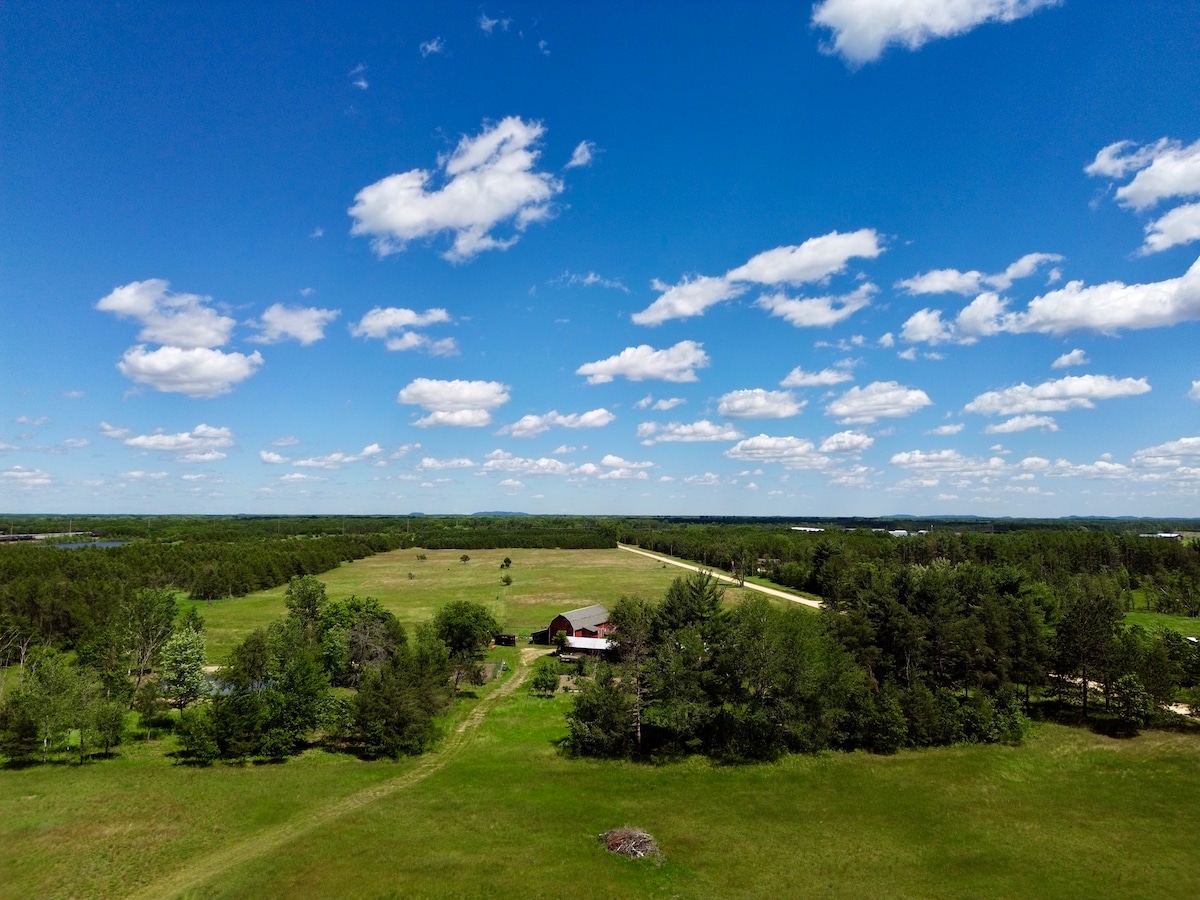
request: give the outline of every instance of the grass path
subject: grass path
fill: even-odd
[[[633,553],[696,572],[706,572],[714,578],[720,581],[736,585],[742,589],[754,591],[773,597],[797,603],[817,609],[821,608],[821,601],[777,589],[756,584],[748,580],[739,585],[735,578],[710,569],[702,567],[628,545],[618,543],[618,548]]]
[[[202,886],[229,869],[276,850],[331,821],[355,812],[377,801],[410,787],[444,768],[469,746],[473,735],[492,708],[515,691],[524,681],[533,659],[545,652],[542,648],[521,649],[520,663],[506,682],[479,702],[437,750],[426,755],[416,767],[393,779],[370,787],[283,824],[261,832],[194,861],[130,895],[133,900],[153,900],[184,895]]]

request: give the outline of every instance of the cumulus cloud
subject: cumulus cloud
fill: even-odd
[[[881,418],[895,418],[908,416],[933,403],[923,390],[906,387],[894,381],[884,382],[874,382],[864,387],[853,387],[826,407],[826,414],[836,418],[842,424],[870,424]]]
[[[545,457],[535,459],[518,457],[505,451],[497,450],[488,453],[481,469],[487,473],[514,473],[528,476],[539,475],[565,475],[571,471],[571,466],[559,460]]]
[[[1006,473],[1010,467],[1002,458],[997,456],[988,458],[963,456],[958,450],[949,449],[934,451],[907,451],[894,454],[890,460],[892,465],[932,477],[928,487],[938,484],[937,476],[956,477],[972,477],[1001,475]]]
[[[1129,285],[1117,281],[1086,287],[1082,281],[1075,281],[1033,299],[1023,311],[1009,313],[1006,300],[993,293],[982,294],[960,311],[954,322],[943,320],[941,310],[919,310],[905,322],[901,335],[906,341],[934,343],[947,342],[972,343],[980,337],[1002,333],[1040,333],[1058,335],[1081,329],[1108,334],[1120,331],[1165,327],[1200,318],[1200,262],[1199,258],[1182,277],[1159,282]]]
[[[539,153],[535,146],[546,130],[542,124],[510,116],[473,137],[464,136],[452,154],[440,161],[442,186],[429,191],[435,173],[421,169],[391,175],[359,191],[349,212],[354,221],[351,234],[369,236],[376,254],[383,256],[403,250],[407,242],[449,231],[454,235],[452,247],[442,255],[452,262],[462,262],[485,250],[510,248],[529,225],[552,217],[551,200],[563,190],[563,183],[548,173],[534,171]],[[506,223],[513,230],[508,238],[494,237],[493,230]]]
[[[433,308],[420,312],[411,309],[392,307],[385,308],[375,307],[363,316],[358,322],[351,325],[350,331],[353,336],[374,339],[383,339],[388,350],[393,351],[422,350],[436,356],[456,355],[458,351],[457,342],[452,338],[433,340],[420,332],[412,330],[450,322],[451,318],[444,308]]]
[[[585,140],[578,144],[575,148],[569,161],[563,168],[567,169],[581,167],[585,167],[591,164],[595,155],[596,146],[593,142]]]
[[[442,54],[445,50],[445,41],[439,36],[427,41],[420,42],[419,47],[419,51],[422,57],[427,57],[434,54]]]
[[[809,239],[798,245],[778,247],[756,255],[743,265],[727,272],[726,278],[732,281],[742,281],[765,285],[788,284],[794,286],[823,281],[833,275],[844,271],[850,260],[854,258],[874,259],[882,253],[883,249],[877,233],[871,228],[848,233],[834,232]]]
[[[832,368],[826,368],[814,373],[804,371],[802,367],[796,367],[779,383],[783,387],[802,387],[829,386],[854,380],[849,370],[849,363],[842,363]]]
[[[761,434],[740,441],[724,453],[727,457],[745,462],[758,463],[778,463],[788,468],[799,469],[822,469],[830,463],[830,459],[818,451],[811,440],[789,436],[775,437]]]
[[[208,305],[213,298],[187,293],[174,293],[169,290],[169,282],[162,279],[149,279],[118,287],[97,302],[95,308],[102,311],[110,312],[121,318],[131,318],[141,323],[142,329],[138,336],[138,341],[158,343],[184,349],[220,347],[226,344],[236,323],[233,318],[222,315]]]
[[[700,475],[694,475],[686,476],[683,480],[684,484],[697,485],[705,485],[712,486],[721,484],[722,480],[717,474],[710,472],[706,472]]]
[[[743,435],[733,426],[717,424],[705,419],[690,424],[677,422],[672,422],[665,425],[649,422],[640,424],[637,429],[637,437],[641,439],[642,444],[649,446],[657,443],[672,442],[698,442],[739,440]]]
[[[256,343],[273,344],[284,340],[293,339],[306,346],[324,338],[326,325],[335,320],[341,311],[308,307],[291,307],[276,303],[266,309],[257,325],[261,333],[250,339]]]
[[[731,391],[720,397],[718,411],[721,415],[733,418],[783,418],[800,414],[807,401],[797,401],[790,391],[769,391],[760,388]]]
[[[857,453],[872,447],[875,438],[861,432],[848,430],[831,435],[822,442],[819,450],[823,453]]]
[[[656,401],[651,394],[636,402],[633,406],[638,409],[644,409],[648,408],[660,411],[667,411],[681,405],[685,404],[686,400],[682,398],[663,398]]]
[[[968,295],[980,292],[986,287],[999,291],[1007,290],[1015,281],[1032,275],[1044,264],[1063,261],[1062,255],[1049,253],[1031,253],[1023,256],[1008,266],[1002,273],[986,274],[976,270],[964,272],[953,269],[939,269],[897,282],[895,286],[912,295],[955,293]]]
[[[929,430],[926,434],[937,436],[952,436],[960,433],[965,427],[963,423],[955,423],[953,424],[946,424]]]
[[[1136,451],[1133,455],[1133,460],[1136,464],[1155,467],[1170,466],[1179,466],[1190,460],[1194,464],[1196,459],[1200,457],[1200,437],[1184,437],[1179,439]]]
[[[1054,418],[1049,416],[1039,416],[1031,414],[1025,414],[1012,417],[1003,422],[989,425],[984,430],[984,434],[993,434],[1014,433],[1039,428],[1045,431],[1058,431],[1058,426]]]
[[[1192,381],[1191,388],[1188,394],[1189,399],[1200,401],[1200,381]]]
[[[216,427],[201,423],[188,432],[170,433],[160,430],[150,434],[130,435],[127,430],[106,428],[102,422],[102,429],[107,436],[122,439],[125,445],[132,448],[151,452],[172,453],[182,462],[208,462],[226,458],[224,451],[234,445],[234,435],[229,427]]]
[[[1165,200],[1200,196],[1200,139],[1187,147],[1178,140],[1163,138],[1151,144],[1139,145],[1130,141],[1119,141],[1101,149],[1093,162],[1084,169],[1087,174],[1117,180],[1136,172],[1131,180],[1116,190],[1117,202],[1136,211],[1145,211]],[[1200,239],[1200,204],[1192,203],[1175,208],[1145,227],[1146,236],[1140,252],[1144,255],[1161,251]]]
[[[263,463],[271,465],[278,465],[287,463],[289,458],[273,451],[259,450],[259,458]]]
[[[492,34],[498,24],[503,31],[507,31],[511,23],[511,18],[490,18],[482,11],[477,21],[481,30],[488,34]]]
[[[490,411],[510,400],[507,386],[499,382],[454,380],[450,381],[424,378],[417,378],[399,392],[398,403],[420,406],[430,414],[414,423],[419,427],[442,425],[466,427],[481,427],[491,423]]]
[[[4,478],[7,484],[25,488],[30,488],[44,486],[53,482],[51,476],[43,470],[16,465],[0,473],[0,478]]]
[[[616,416],[603,407],[583,413],[562,415],[553,410],[543,415],[526,415],[516,422],[499,429],[499,434],[509,434],[515,437],[532,437],[542,433],[553,427],[560,427],[573,429],[603,427],[615,420]]]
[[[856,67],[877,60],[890,45],[901,46],[909,50],[916,50],[935,39],[958,36],[986,23],[1008,23],[1025,17],[1044,7],[1057,5],[1062,0],[823,0],[813,8],[812,25],[832,31],[832,42],[821,46],[822,52],[839,55],[851,66]]]
[[[1087,357],[1085,351],[1077,348],[1056,358],[1050,367],[1055,368],[1065,368],[1080,365],[1086,365],[1090,362]]]
[[[785,294],[764,295],[756,301],[756,305],[766,310],[773,316],[782,318],[796,327],[829,327],[845,320],[858,311],[870,305],[871,298],[878,290],[872,283],[865,283],[846,295],[798,299],[792,298]]]
[[[1118,378],[1102,375],[1066,376],[1034,386],[1023,383],[998,391],[991,391],[978,395],[963,408],[967,412],[989,415],[1023,415],[1031,413],[1060,412],[1073,409],[1094,408],[1095,401],[1124,397],[1135,396],[1149,392],[1151,388],[1145,378]]]
[[[433,471],[474,468],[477,464],[470,459],[464,457],[444,459],[439,459],[431,457],[424,457],[417,466],[416,468],[423,471],[435,470]]]
[[[651,283],[654,289],[661,292],[661,296],[645,309],[632,315],[630,320],[639,325],[658,325],[669,320],[702,315],[706,309],[716,304],[741,295],[748,289],[745,285],[738,285],[723,277],[702,276],[692,279],[686,279],[675,285],[668,285],[656,279]]]
[[[120,372],[135,383],[147,385],[161,392],[180,393],[194,397],[214,397],[228,392],[237,384],[252,376],[263,363],[263,358],[257,351],[249,355],[200,347],[189,349],[166,345],[150,352],[143,344],[127,349],[118,367]]]
[[[709,307],[744,294],[751,284],[768,286],[789,285],[793,286],[824,281],[833,275],[843,272],[852,258],[874,259],[884,251],[878,236],[872,228],[848,233],[834,232],[807,240],[801,244],[777,247],[759,254],[722,276],[697,276],[671,286],[655,279],[651,286],[662,294],[646,309],[631,316],[635,324],[658,325],[667,320],[701,315]],[[793,300],[789,302],[808,304],[795,314],[801,318],[812,316],[829,318],[830,310],[817,311],[822,304],[827,308],[837,301],[846,302],[846,298],[818,298],[813,300]],[[860,305],[836,319],[814,324],[833,324],[855,311]],[[787,295],[776,294],[777,303],[788,300]],[[774,311],[771,305],[762,307]]]
[[[698,380],[694,369],[708,367],[709,358],[702,348],[702,344],[686,339],[664,350],[657,350],[648,345],[627,348],[620,353],[606,359],[584,364],[576,370],[576,374],[587,376],[588,384],[599,384],[611,382],[616,376],[622,376],[631,381],[653,379],[671,382],[693,382]]]
[[[329,470],[338,470],[344,466],[358,462],[362,460],[380,455],[383,451],[381,446],[377,443],[366,446],[357,454],[349,454],[339,451],[330,454],[295,460],[291,465],[302,468],[319,468]]]
[[[1141,254],[1145,255],[1200,240],[1200,203],[1192,203],[1175,208],[1160,218],[1146,225],[1145,229],[1146,235]]]

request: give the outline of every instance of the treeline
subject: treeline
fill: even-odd
[[[761,575],[780,585],[812,593],[833,602],[857,597],[865,583],[870,583],[881,573],[889,577],[906,567],[969,563],[1010,569],[1055,594],[1062,593],[1075,577],[1087,575],[1104,583],[1104,589],[1132,608],[1135,590],[1154,611],[1191,616],[1200,615],[1200,543],[1085,531],[1021,531],[1004,534],[958,533],[936,531],[902,538],[865,530],[846,532],[799,533],[784,529],[747,526],[690,526],[621,531],[620,540],[731,572]]]
[[[87,645],[74,655],[38,647],[21,660],[15,688],[0,694],[0,755],[17,764],[69,755],[83,761],[90,750],[107,753],[126,738],[125,711],[132,708],[145,735],[176,729],[184,757],[199,763],[250,758],[282,759],[314,745],[371,758],[424,752],[438,736],[435,718],[446,709],[462,682],[482,683],[479,655],[498,627],[485,606],[464,601],[450,602],[411,639],[402,625],[372,597],[329,601],[323,583],[311,576],[292,578],[285,594],[287,616],[246,636],[214,674],[205,673],[204,619],[194,605],[176,626],[176,600],[170,591],[141,590],[122,612],[123,627],[105,643]]]
[[[786,752],[860,748],[887,753],[905,747],[1020,740],[1033,694],[1080,704],[1086,717],[1089,695],[1101,694],[1117,727],[1133,731],[1151,721],[1179,690],[1200,681],[1200,650],[1174,633],[1124,627],[1121,607],[1085,579],[1074,581],[1060,605],[1013,569],[942,563],[876,572],[874,582],[857,584],[851,596],[827,604],[819,615],[750,598],[731,609],[721,608],[718,583],[702,574],[676,580],[661,602],[623,597],[612,612],[618,663],[600,668],[595,679],[584,686],[568,716],[568,746],[580,755],[627,756],[700,752],[727,759],[764,759]]]
[[[403,540],[393,533],[349,536],[333,535],[311,538],[257,538],[235,541],[136,542],[120,547],[62,550],[51,547],[20,544],[0,546],[0,645],[8,634],[22,642],[68,649],[104,631],[127,599],[143,588],[165,588],[183,592],[200,601],[240,595],[285,584],[293,576],[322,573],[347,562],[400,546]],[[0,667],[11,662],[0,653]]]

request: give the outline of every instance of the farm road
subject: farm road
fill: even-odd
[[[376,801],[410,787],[444,768],[470,745],[472,734],[484,720],[491,708],[510,695],[523,683],[533,660],[546,652],[543,648],[522,648],[520,664],[506,682],[482,700],[437,750],[425,755],[414,768],[397,777],[370,787],[302,816],[251,836],[206,856],[190,861],[174,872],[142,888],[130,896],[142,900],[176,897],[198,889],[227,870],[266,854],[333,820],[357,811]]]
[[[735,578],[705,568],[630,546],[618,543],[618,548],[624,550],[682,568],[698,572],[708,572],[714,579],[770,596],[818,609],[822,606],[820,601],[772,588],[758,585],[748,581],[738,586]]]

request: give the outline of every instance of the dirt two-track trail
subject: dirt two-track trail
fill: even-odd
[[[544,653],[544,649],[525,648],[521,650],[520,664],[506,682],[482,700],[437,749],[423,757],[415,767],[396,777],[305,813],[277,826],[264,830],[207,855],[187,862],[180,868],[130,894],[131,900],[162,900],[183,895],[201,887],[225,871],[269,853],[333,820],[355,812],[375,802],[404,790],[446,767],[470,745],[474,734],[492,708],[515,691],[525,680],[533,659]]]

